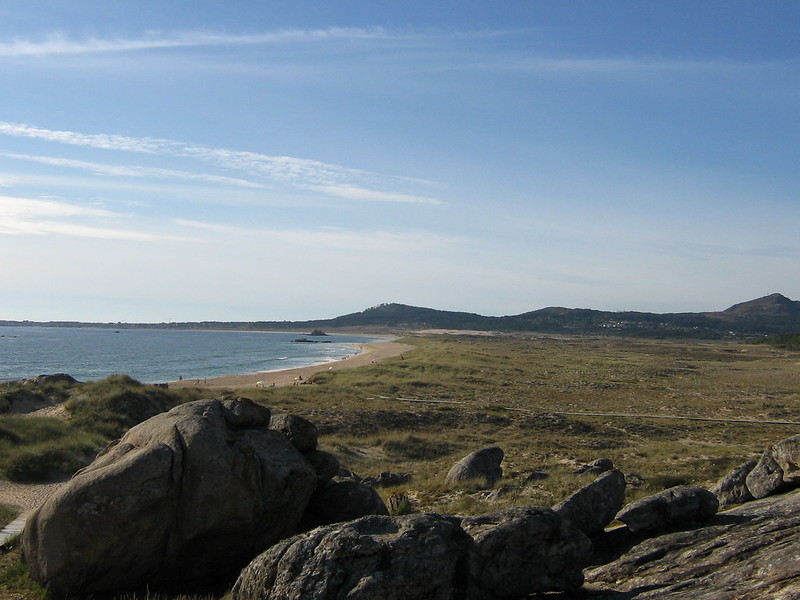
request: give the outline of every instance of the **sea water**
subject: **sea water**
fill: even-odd
[[[0,381],[26,378],[42,374],[66,373],[81,381],[98,380],[113,374],[126,374],[144,383],[152,383],[263,372],[322,364],[342,359],[359,353],[358,344],[383,340],[373,337],[334,334],[322,337],[312,337],[296,333],[273,332],[164,329],[116,329],[77,327],[0,326]],[[316,342],[295,342],[300,337]]]

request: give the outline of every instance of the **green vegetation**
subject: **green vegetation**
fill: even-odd
[[[5,527],[9,523],[13,521],[18,516],[20,511],[15,507],[9,506],[4,504],[0,504],[0,528]]]
[[[0,476],[16,482],[45,482],[66,478],[90,462],[108,442],[120,436],[132,426],[181,402],[199,397],[195,390],[172,391],[155,386],[145,385],[124,375],[116,375],[100,381],[82,384],[61,382],[57,383],[10,382],[0,386],[0,398],[7,401],[6,410],[19,405],[31,409],[41,406],[54,408],[56,403],[63,403],[64,412],[59,416],[32,417],[12,411],[0,415]]]
[[[44,600],[48,599],[47,591],[29,578],[27,567],[22,560],[18,544],[6,544],[12,549],[0,549],[0,597],[9,600]]]
[[[777,348],[781,348],[791,350],[800,350],[800,333],[796,333],[792,334],[788,334],[768,337],[756,341],[753,343],[762,344],[768,344]]]
[[[71,420],[78,428],[98,433],[110,439],[118,438],[131,427],[155,415],[170,409],[183,401],[183,397],[167,389],[151,385],[145,385],[125,375],[114,375],[100,381],[87,383],[67,401],[66,408],[71,415]]]
[[[16,415],[0,417],[0,471],[10,480],[20,482],[41,482],[67,477],[90,462],[106,441],[102,436],[81,430],[72,424],[56,418],[32,418]]]

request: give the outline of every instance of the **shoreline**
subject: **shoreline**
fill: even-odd
[[[406,352],[413,350],[414,346],[394,341],[385,341],[353,344],[361,350],[358,354],[336,361],[302,367],[272,371],[238,375],[232,375],[198,379],[185,379],[166,383],[170,389],[187,388],[195,387],[205,389],[232,389],[266,387],[278,387],[297,384],[307,381],[309,377],[316,373],[365,366],[384,359],[399,356]]]

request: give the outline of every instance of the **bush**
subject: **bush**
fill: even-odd
[[[456,451],[458,447],[446,442],[427,439],[410,434],[398,437],[389,437],[382,440],[381,445],[387,454],[393,458],[403,460],[416,460],[420,461],[429,460],[434,460],[451,454]]]
[[[0,504],[0,527],[4,527],[15,519],[19,514],[19,510],[14,507],[3,504]]]
[[[70,399],[65,405],[73,423],[83,429],[100,434],[110,439],[118,438],[135,425],[151,417],[166,411],[182,402],[182,396],[161,387],[143,384],[125,375],[114,375],[97,382],[85,384],[78,395]]]
[[[102,436],[81,431],[69,423],[53,418],[33,418],[18,416],[0,418],[0,473],[11,480],[21,482],[43,482],[67,477],[90,462],[106,441]]]

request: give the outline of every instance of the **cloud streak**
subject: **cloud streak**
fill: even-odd
[[[382,230],[364,231],[349,230],[340,228],[285,229],[251,228],[231,226],[186,219],[174,219],[173,223],[178,226],[212,233],[230,235],[240,237],[256,237],[260,239],[268,239],[275,243],[318,248],[355,250],[360,253],[367,249],[372,253],[393,254],[415,252],[429,252],[435,250],[439,251],[466,243],[462,238],[423,231],[407,232],[390,232]]]
[[[99,219],[106,220],[115,220],[123,217],[123,215],[102,209],[55,201],[5,196],[0,196],[0,235],[44,235],[55,234],[74,237],[142,242],[167,241],[185,241],[189,239],[175,236],[168,236],[111,227],[85,222]]]
[[[17,38],[10,42],[0,43],[0,57],[40,56],[111,53],[194,47],[277,44],[322,42],[340,40],[386,39],[389,34],[382,28],[354,28],[332,27],[321,29],[287,29],[256,34],[236,35],[220,34],[198,31],[167,33],[156,32],[144,37],[129,39],[124,38],[104,39],[95,37],[86,39],[71,39],[62,33],[56,33],[39,40]]]
[[[213,183],[250,188],[263,188],[263,185],[243,179],[182,171],[160,168],[125,165],[110,165],[101,163],[54,157],[7,153],[0,153],[0,156],[54,166],[85,170],[96,174],[121,177],[142,178],[152,178],[196,180]]]
[[[258,153],[211,147],[160,138],[140,138],[110,134],[87,134],[70,131],[46,129],[18,123],[0,122],[0,135],[37,139],[50,142],[104,150],[195,159],[227,169],[272,181],[287,183],[301,189],[316,191],[332,197],[363,202],[442,204],[439,200],[428,196],[387,190],[363,183],[366,180],[380,180],[383,188],[395,185],[401,178],[381,176],[356,169],[308,159],[285,156],[272,156]],[[127,167],[48,157],[35,157],[19,154],[11,156],[53,165],[87,169],[106,174],[136,177],[176,177],[251,187],[263,187],[262,184],[241,178],[189,173],[159,168]]]

